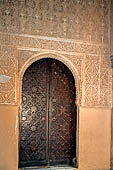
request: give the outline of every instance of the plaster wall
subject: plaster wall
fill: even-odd
[[[18,106],[4,105],[0,105],[0,136],[1,134],[0,141],[0,170],[17,170],[18,164]]]
[[[78,127],[78,169],[110,169],[110,148],[111,144],[110,141],[111,123],[110,123],[112,103],[112,71],[109,56],[109,37],[110,5],[110,1],[106,0],[93,1],[73,0],[68,1],[56,0],[47,1],[43,0],[34,1],[14,0],[8,1],[2,0],[0,3],[0,74],[4,74],[12,78],[5,84],[0,83],[0,163],[0,170],[18,170],[18,129],[16,126],[18,111],[18,107],[21,101],[21,86],[22,74],[30,64],[40,58],[49,56],[57,59],[65,63],[72,72],[76,80],[77,90],[77,103],[79,108]],[[16,128],[16,134],[15,131],[15,126]]]
[[[111,109],[107,108],[86,108],[80,107],[79,118],[79,168],[82,169],[110,169],[110,157],[111,145],[110,147],[111,141],[110,143],[111,138],[111,134],[110,130],[111,126]]]

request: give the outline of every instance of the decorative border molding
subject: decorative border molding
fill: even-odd
[[[42,36],[36,36],[26,35],[12,34],[0,33],[0,42],[2,42],[2,45],[13,46],[19,49],[26,49],[32,48],[32,50],[36,50],[38,47],[38,49],[55,50],[61,52],[69,52],[82,53],[94,55],[109,55],[109,51],[108,44],[107,45],[103,44],[93,44],[87,43],[80,41],[72,41],[63,39],[47,37],[46,38]]]

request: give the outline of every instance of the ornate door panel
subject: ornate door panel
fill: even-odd
[[[47,106],[48,94],[48,83],[47,62],[42,60],[39,61],[34,63],[28,68],[28,69],[25,73],[24,77],[23,77],[22,98],[22,103],[20,111],[20,142],[19,149],[20,153],[19,154],[19,158],[20,166],[39,165],[41,164],[46,165],[48,161],[48,153],[47,149],[48,143],[48,110]]]
[[[50,164],[68,164],[72,163],[72,159],[76,157],[76,135],[75,130],[76,126],[76,119],[75,94],[75,84],[74,79],[71,72],[69,70],[65,65],[57,60],[53,60],[51,66],[51,70],[50,97],[50,110],[49,115],[50,113],[50,118],[49,123],[50,121],[49,132],[49,158]]]
[[[43,165],[49,165],[68,164],[72,163],[72,159],[76,157],[76,118],[75,95],[75,86],[74,79],[71,72],[69,70],[64,64],[54,59],[41,59],[30,66],[25,73],[23,78],[22,97],[22,102],[20,110],[20,132],[19,155],[19,161],[20,167],[24,166]]]

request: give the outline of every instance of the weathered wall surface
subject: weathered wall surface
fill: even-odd
[[[35,1],[25,0],[16,0],[18,1],[10,0],[2,0],[0,3],[0,74],[4,74],[10,76],[11,78],[7,84],[0,84],[0,104],[10,105],[15,108],[15,105],[19,105],[20,97],[19,93],[21,76],[24,70],[30,63],[44,55],[52,56],[60,60],[69,66],[73,65],[79,85],[77,83],[78,97],[78,105],[87,108],[86,110],[82,109],[79,110],[80,121],[79,132],[78,134],[79,138],[79,148],[79,169],[109,169],[110,165],[110,135],[109,133],[111,129],[109,125],[111,113],[110,109],[112,106],[112,72],[109,57],[109,37],[110,1],[106,0],[100,0],[96,1],[89,0],[85,1],[81,0],[51,0],[47,1],[41,0]],[[5,157],[2,162],[0,160],[0,170],[17,170],[13,167],[14,163],[17,169],[18,161],[13,158],[16,157],[18,152],[16,144],[15,146],[15,150],[13,157]],[[90,146],[90,149],[94,150],[94,145],[96,146],[95,153],[87,154],[85,149]],[[8,119],[10,120],[11,107],[8,107],[8,111],[4,111]],[[4,138],[4,143],[7,143],[7,153],[9,154],[12,150],[10,146]],[[15,121],[16,119],[16,115],[15,111],[12,111],[12,116]],[[4,123],[0,124],[0,130],[6,128]],[[104,132],[100,140],[99,136],[100,132]],[[87,120],[88,126],[85,124],[84,115]],[[17,145],[17,136],[14,136],[14,139]],[[13,132],[15,127],[11,125],[12,130]],[[99,166],[99,157],[102,160]],[[0,132],[1,139],[3,135],[2,132]],[[12,163],[9,167],[7,162]],[[85,128],[85,132],[81,129]],[[90,145],[90,140],[93,144]],[[3,158],[1,153],[0,151],[1,158]],[[92,133],[89,133],[91,129]],[[0,113],[2,115],[1,110]]]

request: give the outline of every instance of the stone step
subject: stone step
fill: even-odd
[[[50,167],[40,167],[42,168],[38,167],[29,167],[18,169],[21,170],[74,170],[76,168],[68,166],[64,167],[65,166],[61,167],[60,166],[56,167],[52,166]]]

